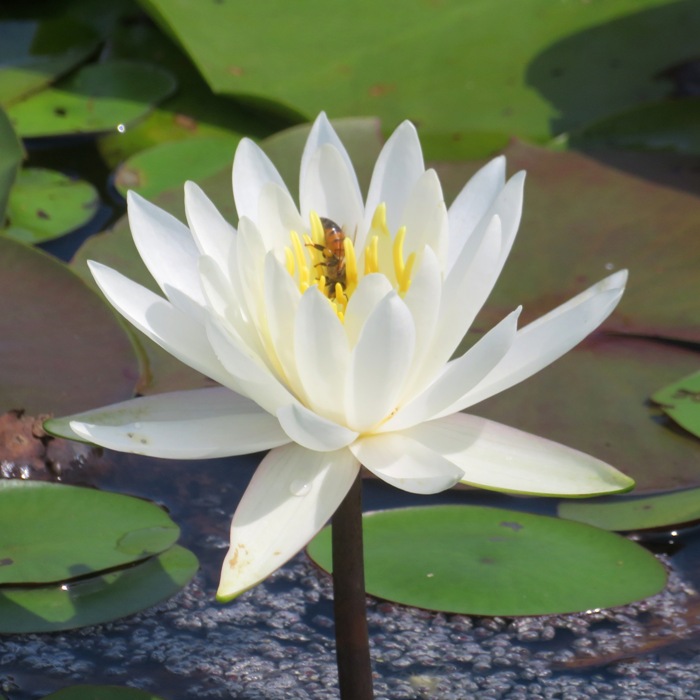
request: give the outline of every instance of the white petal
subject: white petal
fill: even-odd
[[[192,368],[227,386],[231,378],[218,360],[208,343],[201,324],[196,320],[171,304],[166,300],[108,267],[93,261],[88,261],[89,268],[101,290],[111,304],[133,325],[166,351]]]
[[[300,235],[309,228],[309,224],[302,219],[291,196],[287,190],[275,183],[270,182],[261,189],[256,223],[264,239],[266,250],[274,250],[281,254],[285,247],[290,246],[290,232],[295,231]]]
[[[233,195],[239,220],[245,216],[255,221],[259,209],[258,205],[261,191],[268,182],[273,182],[285,189],[285,184],[274,165],[265,153],[250,139],[244,138],[239,143],[234,157],[233,172]]]
[[[390,292],[375,308],[364,325],[352,354],[346,389],[348,425],[359,432],[367,431],[388,416],[395,407],[404,387],[404,382],[411,365],[415,344],[416,331],[411,314],[404,303],[395,292]]]
[[[316,287],[311,287],[302,297],[297,311],[294,333],[287,338],[286,345],[293,345],[296,359],[295,364],[310,407],[315,411],[336,422],[345,422],[345,381],[350,355],[347,338],[342,324],[328,300]]]
[[[362,278],[350,299],[345,314],[345,329],[350,347],[354,347],[367,319],[381,300],[393,291],[392,287],[385,275],[376,273]]]
[[[352,162],[343,144],[330,123],[325,113],[321,112],[315,121],[309,134],[302,154],[300,170],[300,204],[304,197],[304,184],[309,176],[309,172],[313,168],[312,163],[318,151],[325,146],[330,146],[340,157],[343,163],[342,168],[349,177],[349,187],[351,198],[360,202],[361,207],[362,196]],[[308,220],[308,210],[301,204],[302,215]],[[317,209],[317,213],[321,216],[326,216],[333,219],[331,212],[325,214]],[[334,220],[343,226],[343,221]],[[353,225],[361,223],[358,219]],[[350,225],[351,222],[346,220],[345,224]],[[313,203],[309,206],[314,207]]]
[[[276,419],[253,402],[225,388],[218,387],[176,392],[139,398],[49,422],[48,429],[69,437],[70,433],[67,428],[80,438],[110,449],[156,457],[176,459],[200,459],[247,454],[276,447],[288,443],[289,439]]]
[[[361,464],[387,483],[406,491],[423,494],[437,493],[453,486],[463,477],[463,471],[451,462],[411,437],[409,432],[398,432],[369,436],[358,439],[350,448]]]
[[[322,417],[298,403],[291,403],[277,410],[277,416],[283,429],[294,442],[310,450],[317,451],[333,451],[347,446],[355,440],[357,433],[341,425]]]
[[[510,492],[547,495],[587,496],[629,490],[634,482],[611,466],[591,456],[560,444],[486,419],[461,413],[456,414],[418,426],[410,431],[412,437],[439,453],[464,471],[463,482],[485,488]]]
[[[410,122],[406,121],[397,127],[385,144],[378,158],[373,172],[366,202],[366,219],[362,230],[368,230],[376,208],[380,203],[385,203],[387,208],[387,224],[390,231],[394,232],[402,225],[406,223],[401,217],[414,186],[425,170],[421,147],[415,127]]]
[[[206,326],[206,335],[218,359],[231,376],[228,385],[249,397],[273,415],[279,407],[295,400],[267,365],[238,337],[234,335],[232,329],[223,326],[212,319]]]
[[[422,251],[425,246],[430,246],[435,252],[443,268],[447,253],[449,230],[447,212],[440,183],[436,173],[432,169],[427,171],[417,180],[404,210],[401,224],[407,226],[404,250],[406,256],[415,251]]]
[[[170,301],[185,312],[201,319],[203,315],[204,300],[200,285],[197,265],[199,251],[188,228],[173,216],[149,202],[133,191],[129,191],[127,197],[129,222],[134,242],[143,261],[153,277]]]
[[[449,362],[431,385],[402,409],[382,427],[382,431],[402,430],[422,422],[434,419],[460,410],[460,404],[462,399],[504,356],[515,340],[517,328],[517,320],[522,308],[518,308],[487,333],[472,347],[460,357]]]
[[[448,253],[448,271],[457,258],[466,242],[492,205],[497,196],[505,185],[505,170],[506,162],[505,157],[500,156],[493,159],[479,170],[467,183],[452,204],[448,210],[450,234]]]
[[[614,309],[623,293],[627,273],[624,269],[607,278],[530,324],[519,330],[509,351],[490,373],[460,402],[460,409],[471,406],[524,380],[547,366],[567,352],[604,321]]]
[[[307,168],[302,171],[300,185],[300,208],[303,219],[308,220],[312,209],[320,216],[329,218],[342,227],[347,234],[354,238],[357,230],[362,226],[364,210],[354,170],[349,169],[346,161],[338,150],[333,146],[325,143],[310,157]]]
[[[218,210],[205,194],[195,183],[188,181],[185,185],[185,209],[188,223],[196,245],[201,255],[211,257],[225,274],[228,274],[229,258],[234,242],[236,231],[224,218]]]
[[[260,582],[285,563],[316,535],[339,506],[358,474],[359,465],[348,449],[332,452],[311,452],[295,444],[271,451],[257,469],[237,509],[232,521],[230,547],[223,564],[217,598],[222,601],[229,600]]]

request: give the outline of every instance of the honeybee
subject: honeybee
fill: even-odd
[[[339,282],[344,290],[346,283],[345,252],[344,242],[346,235],[340,226],[333,221],[324,217],[319,217],[323,227],[325,240],[325,245],[317,244],[311,244],[313,247],[322,252],[324,259],[319,265],[324,266],[327,286],[332,288]]]

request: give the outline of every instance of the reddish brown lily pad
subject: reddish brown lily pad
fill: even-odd
[[[23,409],[32,414],[67,414],[131,397],[140,372],[133,345],[110,308],[67,267],[44,253],[8,239],[0,239],[0,391],[0,410]]]

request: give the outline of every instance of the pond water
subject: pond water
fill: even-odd
[[[105,451],[63,466],[63,482],[90,485],[146,497],[164,505],[182,528],[181,544],[196,552],[202,567],[192,583],[173,599],[142,613],[104,625],[63,633],[0,637],[0,689],[8,700],[33,700],[58,689],[76,683],[119,684],[144,689],[171,700],[196,698],[262,700],[304,699],[323,700],[337,697],[333,633],[332,589],[329,576],[317,569],[303,552],[262,584],[227,605],[214,602],[220,565],[226,550],[231,514],[261,456],[193,462],[157,460]],[[620,608],[569,615],[514,618],[479,618],[429,612],[370,599],[368,612],[377,698],[389,700],[431,698],[462,700],[468,697],[511,700],[655,699],[662,698],[690,699],[700,697],[700,611],[697,530],[676,533],[655,533],[648,542],[671,570],[668,588],[651,599]],[[368,478],[363,485],[366,510],[415,504],[454,503],[487,505],[552,513],[553,503],[544,499],[525,499],[478,491],[454,491],[434,497],[413,497]]]

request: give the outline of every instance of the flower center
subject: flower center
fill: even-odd
[[[406,227],[402,226],[392,238],[386,222],[386,205],[380,204],[375,211],[367,236],[358,255],[355,249],[356,231],[351,236],[340,226],[330,219],[321,217],[313,210],[310,214],[310,232],[300,235],[295,231],[290,231],[291,245],[285,249],[285,262],[288,272],[296,281],[301,292],[305,291],[314,284],[327,297],[342,322],[349,301],[362,277],[377,273],[384,274],[401,296],[405,295],[411,285],[411,276],[416,256],[414,251],[404,259],[404,244],[406,236]]]

